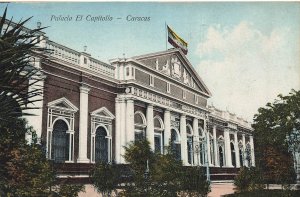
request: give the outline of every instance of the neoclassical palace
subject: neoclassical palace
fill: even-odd
[[[84,166],[100,161],[124,164],[124,146],[133,141],[147,138],[153,151],[162,154],[166,152],[168,146],[171,146],[177,157],[187,166],[209,165],[212,169],[229,169],[255,165],[252,129],[250,123],[227,111],[221,111],[212,106],[208,106],[207,101],[212,95],[208,88],[187,58],[180,49],[174,49],[128,58],[124,57],[113,59],[106,63],[92,57],[86,50],[79,52],[50,40],[44,33],[40,32],[40,46],[49,49],[50,53],[37,53],[31,58],[35,66],[41,69],[43,76],[38,85],[43,87],[43,93],[42,100],[34,104],[40,108],[31,110],[36,116],[28,117],[29,125],[33,126],[41,143],[45,146],[47,158],[59,165],[63,165],[65,170],[60,172],[66,176],[84,176]]]

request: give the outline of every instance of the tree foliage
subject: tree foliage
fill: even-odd
[[[32,65],[32,61],[30,55],[34,52],[46,50],[38,47],[39,37],[38,32],[44,28],[40,28],[31,30],[24,30],[23,25],[31,18],[29,18],[14,25],[12,21],[7,21],[6,18],[7,9],[6,8],[1,18],[0,16],[0,104],[1,108],[0,113],[0,121],[7,121],[26,114],[23,110],[30,109],[29,105],[37,101],[36,96],[41,94],[41,89],[36,85],[39,80],[40,71]],[[29,87],[34,87],[36,88],[29,89]]]
[[[292,90],[287,96],[279,95],[277,99],[273,103],[269,103],[264,107],[258,109],[258,113],[254,117],[254,125],[253,123],[255,142],[255,147],[256,163],[262,170],[262,172],[266,178],[266,181],[270,183],[274,182],[279,183],[290,182],[294,179],[295,175],[293,168],[293,164],[292,155],[289,151],[290,147],[295,145],[300,144],[299,138],[297,139],[290,140],[290,137],[293,132],[300,133],[300,91]]]
[[[12,196],[39,196],[47,191],[56,178],[52,171],[50,163],[47,160],[45,156],[41,145],[35,144],[26,144],[25,135],[29,130],[26,125],[26,121],[23,119],[18,119],[14,122],[5,122],[0,124],[0,184],[0,190],[6,194],[10,194]]]
[[[121,177],[122,172],[113,167],[115,165],[105,164],[99,164],[93,175],[94,184],[98,191],[112,191],[113,186],[115,189],[122,186],[123,191],[118,194],[121,196],[147,196],[151,197],[162,196],[168,197],[181,196],[206,196],[210,189],[209,183],[203,173],[203,169],[199,167],[189,167],[183,166],[181,161],[177,160],[170,147],[165,155],[152,153],[148,140],[140,140],[130,143],[125,149],[125,153],[124,157],[130,170],[130,176],[127,176],[127,180],[124,181]]]

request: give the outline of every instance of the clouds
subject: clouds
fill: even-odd
[[[196,54],[202,58],[197,68],[213,95],[211,101],[218,107],[225,109],[227,108],[232,111],[249,119],[252,119],[253,115],[257,110],[257,108],[263,106],[268,102],[273,101],[276,96],[280,93],[284,94],[289,92],[291,88],[299,89],[300,82],[299,65],[299,58],[295,58],[295,54],[299,51],[299,46],[292,44],[289,37],[291,32],[288,28],[274,28],[269,32],[263,32],[249,22],[243,21],[233,27],[223,27],[219,25],[208,26],[206,37],[202,41],[198,43]]]

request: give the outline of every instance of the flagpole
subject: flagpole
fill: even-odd
[[[167,26],[166,22],[165,20],[165,24],[166,38],[166,52],[167,50],[167,41],[168,43],[167,39],[168,41],[168,37]]]

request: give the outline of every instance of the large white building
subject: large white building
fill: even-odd
[[[147,138],[153,151],[164,154],[167,146],[171,145],[177,156],[187,166],[206,165],[207,161],[214,175],[226,171],[217,169],[226,169],[233,173],[241,166],[255,166],[253,135],[250,123],[227,111],[222,111],[207,105],[207,100],[212,96],[208,88],[187,58],[180,49],[174,49],[128,58],[118,58],[111,60],[109,64],[96,59],[86,52],[79,52],[50,40],[44,33],[40,32],[41,41],[40,46],[52,50],[51,54],[34,54],[34,65],[42,70],[44,76],[40,83],[44,88],[43,99],[35,104],[41,108],[31,111],[38,116],[28,117],[29,124],[33,125],[47,152],[47,157],[55,162],[62,176],[84,177],[88,175],[88,170],[93,163],[100,161],[124,163],[124,146],[133,141],[143,138]]]

